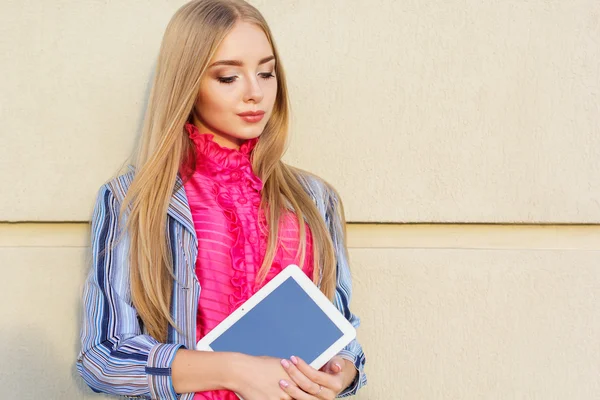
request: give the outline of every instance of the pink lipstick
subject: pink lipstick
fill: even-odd
[[[255,123],[261,121],[264,116],[265,112],[263,111],[250,111],[246,112],[237,114],[239,116],[245,121],[251,123]]]

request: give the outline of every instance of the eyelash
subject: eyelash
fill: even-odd
[[[236,76],[232,76],[230,77],[218,77],[217,80],[221,83],[226,84],[230,84],[234,82],[237,77]],[[274,77],[273,73],[262,73],[260,74],[259,74],[262,78],[266,80],[270,79]]]

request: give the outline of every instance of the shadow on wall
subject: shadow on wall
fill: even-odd
[[[96,394],[88,388],[80,377],[75,367],[74,361],[76,356],[75,352],[66,353],[58,350],[56,344],[46,338],[47,328],[33,325],[29,326],[22,326],[2,335],[0,351],[3,356],[3,361],[10,364],[10,368],[4,368],[5,373],[0,376],[0,398],[5,399],[95,399],[110,398],[105,396]],[[77,343],[77,351],[79,348],[79,343]],[[66,329],[72,329],[69,325]]]
[[[0,315],[2,322],[0,333],[0,353],[2,360],[0,371],[0,399],[100,399],[104,396],[94,394],[85,384],[76,371],[75,362],[80,347],[79,336],[82,311],[81,297],[83,282],[89,270],[89,249],[76,246],[52,247],[5,247],[0,249],[0,265],[12,267],[12,277],[0,281],[0,292],[5,300],[0,305]]]
[[[119,175],[127,172],[128,165],[133,165],[136,161],[135,159],[137,151],[140,145],[141,137],[144,126],[144,120],[146,111],[149,103],[153,81],[155,77],[156,69],[156,62],[151,68],[149,77],[147,81],[146,88],[143,98],[142,104],[139,111],[139,118],[138,116],[137,126],[133,142],[132,153],[113,173],[110,177],[107,177],[106,181]]]

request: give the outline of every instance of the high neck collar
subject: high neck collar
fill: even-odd
[[[186,130],[195,147],[196,158],[195,163],[195,171],[207,174],[222,182],[229,183],[235,183],[243,181],[249,182],[252,186],[258,190],[262,190],[263,182],[252,172],[251,158],[251,154],[258,141],[258,138],[249,139],[242,144],[239,149],[235,149],[224,147],[214,141],[214,136],[209,133],[200,133],[196,126],[188,122],[184,125]]]
[[[239,149],[228,148],[220,145],[214,139],[214,135],[209,133],[200,133],[196,126],[188,122],[185,127],[191,140],[195,143],[198,154],[203,156],[213,162],[220,164],[225,167],[238,164],[244,160],[249,160],[252,151],[258,142],[258,138],[249,139],[242,144]]]

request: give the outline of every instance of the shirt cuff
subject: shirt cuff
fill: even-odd
[[[367,378],[364,369],[365,359],[363,354],[356,355],[351,352],[347,350],[343,350],[337,355],[340,357],[351,362],[353,364],[357,371],[355,378],[352,383],[339,394],[338,393],[337,398],[349,397],[355,395],[360,388],[367,384]]]
[[[171,365],[177,351],[181,348],[186,348],[181,344],[170,344],[158,343],[149,351],[148,360],[145,369],[147,374],[150,391],[152,399],[157,399],[174,400],[179,398],[173,387]]]

